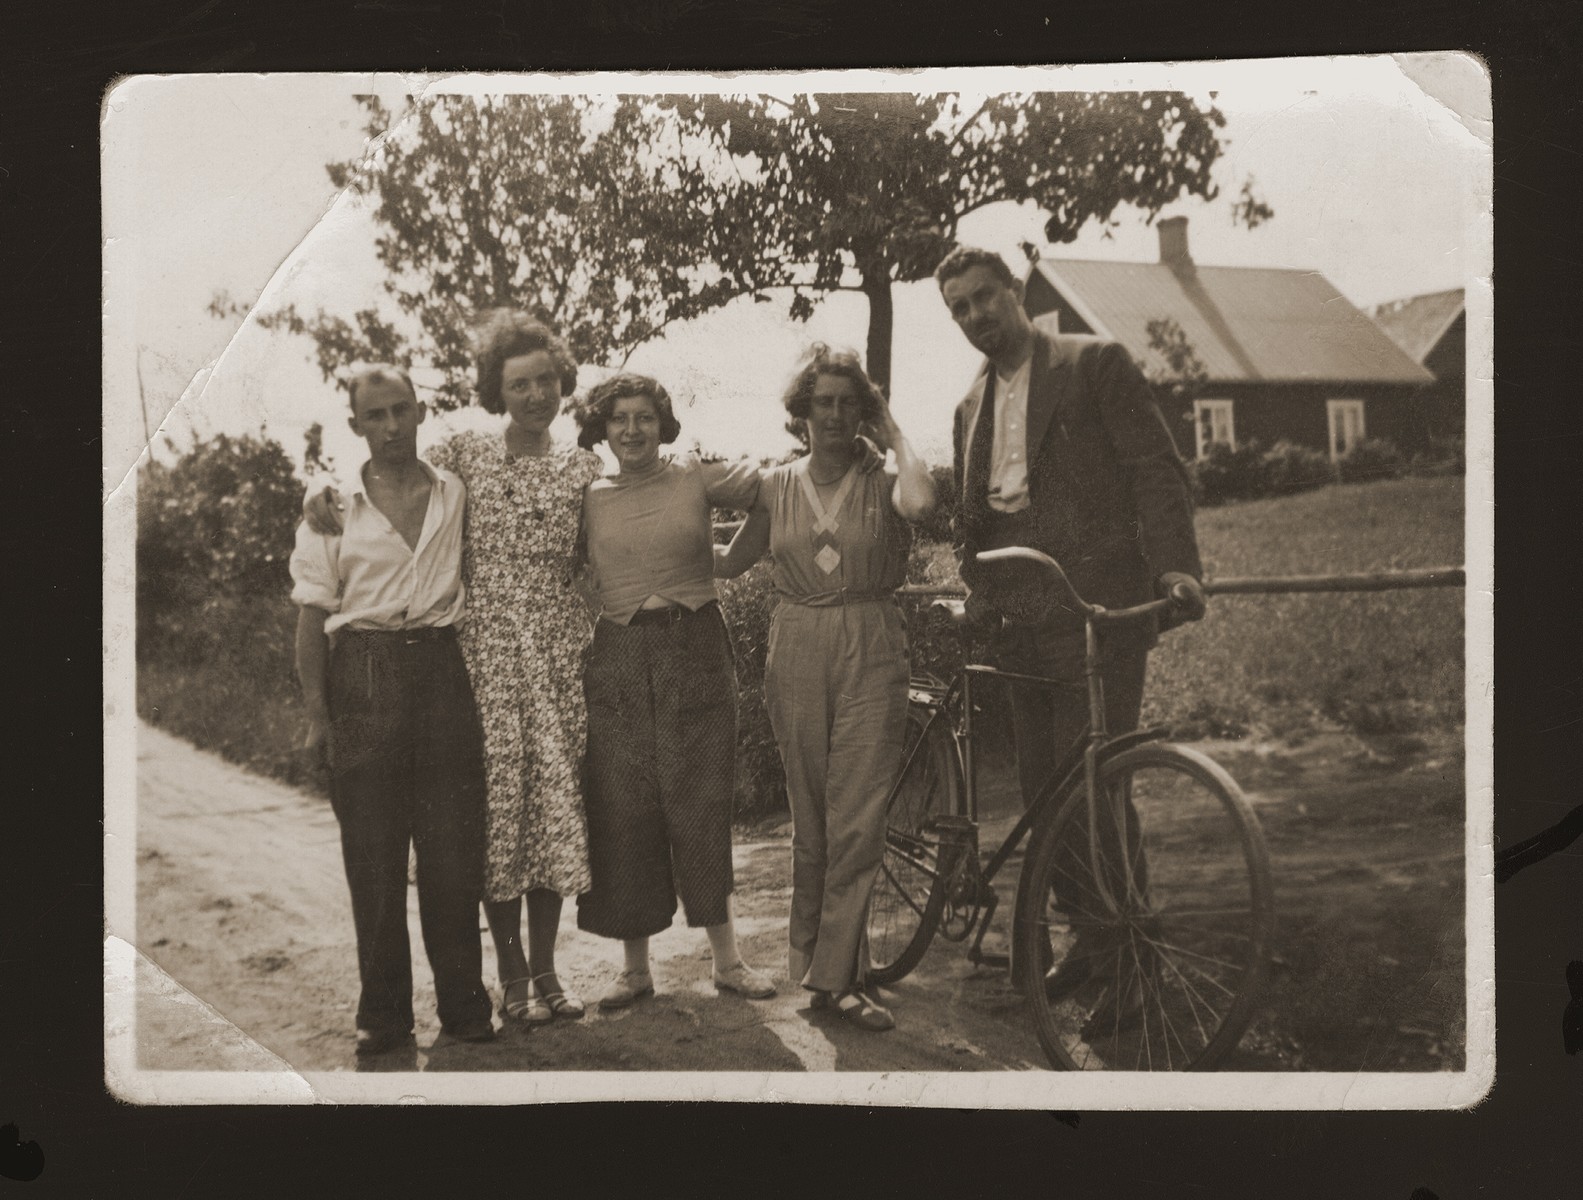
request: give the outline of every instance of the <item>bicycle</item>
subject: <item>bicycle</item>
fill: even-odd
[[[1019,686],[1070,687],[1053,679],[967,662],[948,685],[930,677],[912,680],[902,769],[888,799],[886,850],[867,921],[873,982],[894,984],[918,966],[936,936],[969,944],[967,955],[975,964],[1008,967],[1032,1008],[1038,1038],[1052,1066],[1065,1069],[1164,1070],[1213,1068],[1238,1044],[1253,1014],[1271,953],[1275,916],[1269,858],[1258,820],[1232,777],[1202,752],[1163,742],[1169,731],[1154,727],[1111,737],[1104,724],[1101,629],[1163,612],[1180,596],[1113,611],[1083,602],[1056,561],[1037,551],[1015,547],[979,553],[980,562],[1020,559],[1042,565],[1069,607],[1084,617],[1090,729],[1078,737],[988,863],[980,863],[974,681],[988,677]],[[1000,901],[992,882],[1031,831],[1015,894],[1010,955],[986,952],[982,943]],[[969,625],[962,601],[935,601],[959,627]]]

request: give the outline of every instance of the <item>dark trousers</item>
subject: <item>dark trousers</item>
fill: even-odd
[[[628,939],[650,936],[669,928],[680,898],[689,926],[715,926],[727,921],[733,884],[731,825],[736,736],[736,682],[729,639],[718,604],[711,603],[694,612],[672,609],[637,614],[630,625],[600,619],[587,658],[584,677],[588,716],[585,792],[592,888],[578,898],[578,928],[606,937]]]
[[[1009,627],[997,634],[991,651],[1000,669],[1064,680],[1067,685],[1057,689],[1012,684],[1013,732],[1020,786],[1025,806],[1032,804],[1041,788],[1077,740],[1087,734],[1090,716],[1084,673],[1084,643],[1082,634],[1054,633],[1035,627]],[[1108,734],[1113,736],[1138,729],[1149,650],[1134,638],[1106,651],[1101,669]],[[1075,908],[1094,913],[1099,900],[1090,886],[1087,813],[1079,813],[1062,830],[1062,844],[1056,851],[1069,892],[1063,899]],[[1136,871],[1146,880],[1147,866],[1138,844],[1139,828],[1129,795],[1123,796],[1128,840]],[[1101,837],[1115,831],[1115,823],[1100,820]]]
[[[333,808],[339,823],[357,938],[361,991],[356,1026],[364,1030],[406,1032],[413,1028],[411,955],[407,923],[408,845],[416,849],[419,912],[424,944],[434,976],[439,1017],[444,1028],[489,1017],[491,1004],[482,982],[478,907],[483,891],[485,792],[481,727],[466,669],[453,634],[449,630],[406,633],[341,632],[336,638],[329,670],[330,747]]]

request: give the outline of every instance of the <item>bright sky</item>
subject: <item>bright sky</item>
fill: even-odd
[[[303,428],[317,420],[326,424],[328,448],[344,463],[359,461],[363,448],[345,427],[343,395],[319,376],[308,340],[207,314],[216,291],[267,308],[289,301],[346,315],[374,303],[381,281],[370,217],[331,186],[324,164],[358,157],[366,150],[358,93],[377,92],[394,108],[414,82],[392,75],[140,77],[124,84],[109,97],[104,119],[106,485],[119,483],[145,445],[136,386],[140,360],[148,424],[184,445],[193,433],[268,431],[300,460]],[[1228,119],[1217,201],[1175,204],[1161,215],[1187,215],[1192,255],[1199,263],[1317,269],[1358,305],[1469,284],[1489,273],[1488,88],[1476,65],[1455,56],[1200,64],[811,77],[801,85],[815,91],[900,89],[977,91],[1173,87],[1213,97]],[[777,398],[802,349],[813,339],[863,347],[867,304],[858,293],[826,298],[806,325],[789,322],[784,304],[735,303],[636,350],[628,366],[658,376],[681,403],[682,438],[725,453],[776,454],[789,447]],[[948,452],[951,413],[978,361],[947,317],[931,281],[895,288],[893,410],[918,447],[935,462]],[[960,239],[998,250],[1019,270],[1021,239],[1043,245],[1041,213],[1000,204],[963,220]],[[1136,213],[1123,213],[1123,225],[1107,241],[1094,229],[1045,256],[1154,261],[1157,233]],[[1250,174],[1277,216],[1252,232],[1230,224],[1230,199]],[[615,90],[610,77],[514,81],[509,88]],[[709,79],[645,76],[624,90],[711,90]],[[509,90],[500,77],[485,77],[441,89]],[[764,80],[764,90],[789,91],[783,76]],[[753,90],[751,80],[738,78],[732,90]],[[448,423],[430,420],[431,438]]]

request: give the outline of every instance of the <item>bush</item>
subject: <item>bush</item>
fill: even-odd
[[[929,516],[916,527],[916,537],[922,541],[951,543],[953,539],[953,526],[960,509],[960,494],[955,485],[953,466],[948,463],[932,467],[929,472],[935,488],[935,507]]]
[[[1342,482],[1363,482],[1401,477],[1403,473],[1402,457],[1394,444],[1384,439],[1363,439],[1337,461],[1337,471]]]
[[[1404,460],[1394,445],[1385,439],[1367,439],[1357,444],[1349,453],[1333,465],[1322,451],[1284,440],[1266,450],[1257,439],[1250,439],[1234,449],[1220,443],[1210,447],[1205,457],[1191,464],[1195,498],[1200,505],[1210,507],[1234,501],[1244,501],[1283,496],[1313,489],[1334,481],[1359,482],[1398,478],[1404,473]]]
[[[1430,437],[1425,447],[1411,460],[1407,470],[1409,474],[1427,476],[1465,474],[1465,442],[1460,435]]]
[[[171,467],[151,461],[139,473],[137,546],[137,614],[138,710],[142,717],[229,759],[298,785],[316,782],[293,751],[302,715],[291,668],[296,610],[289,600],[289,560],[303,489],[282,446],[261,434],[200,440]]]
[[[170,468],[151,460],[140,472],[137,521],[137,619],[139,660],[158,650],[184,656],[187,661],[203,661],[217,640],[227,640],[234,631],[216,626],[215,600],[247,596],[286,596],[289,592],[289,560],[303,489],[282,446],[261,434],[200,440]]]
[[[1335,481],[1335,472],[1327,456],[1320,450],[1283,440],[1275,444],[1263,457],[1264,482],[1266,494],[1280,496],[1313,489]]]
[[[737,579],[719,581],[723,611],[732,643],[738,687],[738,727],[736,777],[736,806],[739,816],[786,810],[787,805],[783,770],[762,693],[770,619],[775,603],[770,564],[766,558]]]
[[[1263,447],[1255,438],[1235,448],[1219,443],[1210,446],[1205,456],[1194,463],[1191,471],[1197,501],[1203,505],[1212,506],[1232,501],[1258,498],[1268,493],[1267,472]]]

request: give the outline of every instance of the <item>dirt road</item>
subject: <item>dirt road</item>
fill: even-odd
[[[138,1066],[156,1070],[225,1070],[287,1065],[300,1071],[353,1070],[353,1014],[357,992],[354,942],[335,819],[322,800],[247,772],[146,725],[139,729],[137,947],[146,960],[139,967],[136,1038]],[[1263,817],[1284,889],[1279,965],[1270,1004],[1232,1065],[1244,1069],[1433,1069],[1461,1065],[1461,765],[1422,750],[1395,761],[1319,744],[1305,754],[1262,754],[1234,748],[1232,766]],[[493,1045],[462,1045],[439,1037],[430,978],[420,950],[415,955],[417,1049],[393,1070],[844,1071],[1026,1070],[1045,1065],[1018,998],[1001,972],[973,968],[955,946],[939,943],[916,972],[887,993],[900,1027],[892,1033],[867,1035],[807,1006],[806,995],[784,979],[784,934],[789,895],[789,831],[782,826],[739,835],[735,851],[739,932],[745,957],[776,976],[782,992],[766,1003],[715,993],[703,934],[678,924],[653,941],[657,995],[625,1011],[528,1029],[512,1027]],[[574,905],[567,904],[558,953],[561,981],[592,1001],[620,961],[618,946],[576,930]],[[409,911],[413,947],[421,947],[414,896]],[[486,937],[485,981],[499,996]]]

